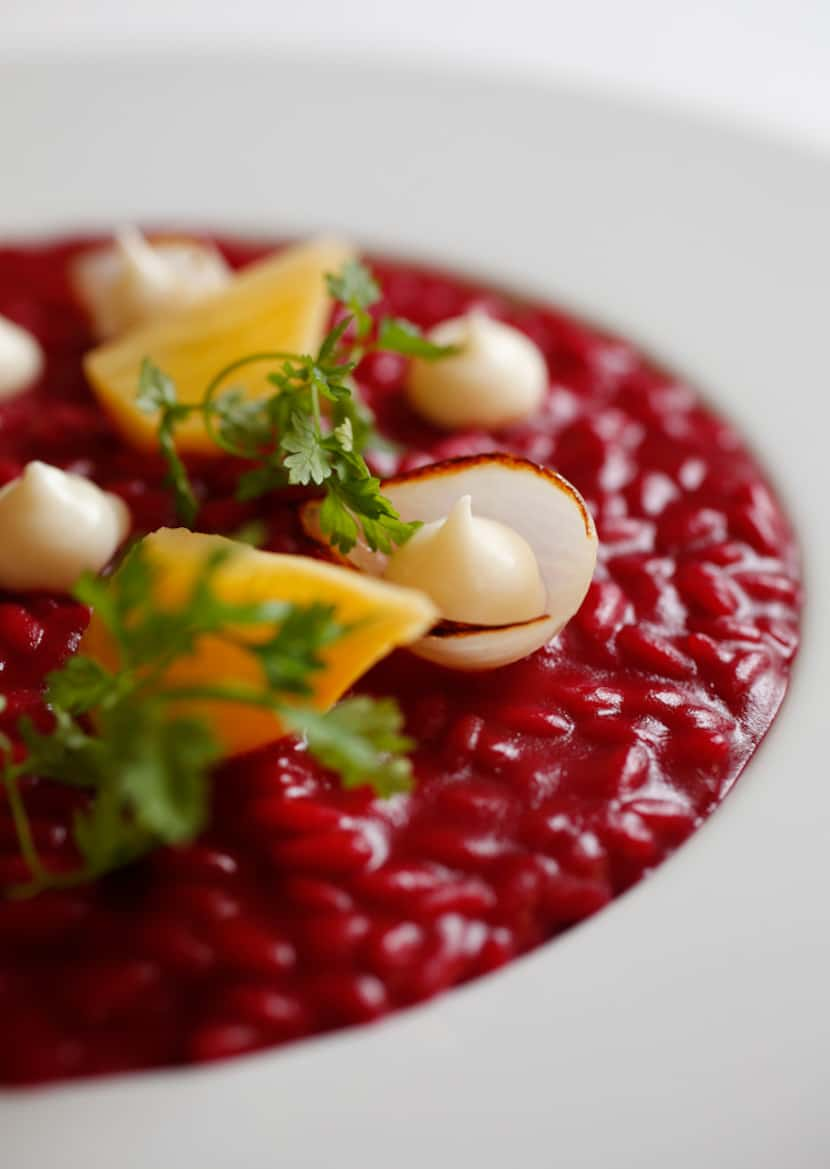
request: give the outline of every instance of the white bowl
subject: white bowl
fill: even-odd
[[[160,1073],[2,1097],[2,1161],[12,1169],[235,1169],[451,1166],[587,1169],[817,1169],[830,1163],[830,1113],[825,1098],[830,970],[827,857],[830,796],[825,728],[830,689],[827,649],[830,542],[822,509],[827,498],[830,159],[644,103],[468,76],[307,61],[199,56],[0,67],[0,236],[137,220],[302,233],[336,227],[376,246],[451,263],[567,302],[631,334],[704,387],[759,448],[800,528],[811,600],[791,694],[767,741],[722,810],[657,874],[588,923],[501,973],[385,1023],[203,1070]]]

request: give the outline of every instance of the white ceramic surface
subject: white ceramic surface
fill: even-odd
[[[230,5],[194,0],[145,0],[131,4],[95,0],[1,0],[0,60],[35,51],[65,56],[89,49],[137,53],[162,48],[277,49],[292,52],[360,52],[388,62],[439,59],[456,64],[475,63],[513,75],[561,76],[684,102],[830,143],[830,5],[824,0],[714,0],[702,3],[668,0],[519,0],[389,0],[347,5],[341,0],[303,0],[302,4],[275,0],[236,0]]]
[[[458,264],[578,306],[635,336],[691,376],[740,421],[771,469],[803,535],[809,593],[804,647],[785,708],[759,755],[722,809],[659,873],[586,925],[501,973],[384,1024],[202,1071],[155,1075],[0,1098],[0,1161],[11,1169],[295,1169],[475,1166],[484,1169],[824,1169],[830,1161],[830,1110],[826,1107],[830,942],[827,911],[830,808],[827,738],[829,543],[823,509],[829,485],[827,448],[830,159],[641,105],[566,91],[401,70],[203,57],[189,59],[2,67],[0,71],[0,235],[140,219],[305,232],[322,227],[345,229],[377,245]]]

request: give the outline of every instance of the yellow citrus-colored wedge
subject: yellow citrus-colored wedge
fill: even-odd
[[[200,402],[210,381],[222,368],[247,355],[270,351],[304,354],[315,352],[324,335],[331,306],[324,275],[338,271],[353,253],[348,246],[338,240],[322,239],[288,248],[239,272],[223,289],[161,320],[143,325],[89,351],[83,365],[94,392],[127,441],[140,449],[156,449],[157,419],[139,410],[136,399],[142,360],[148,357],[174,380],[181,402]],[[208,435],[201,418],[196,414],[176,428],[176,444],[180,452],[221,454]],[[244,386],[250,397],[262,396],[274,391],[265,378],[275,367],[274,361],[245,367],[229,384]]]
[[[355,680],[394,648],[416,641],[438,618],[431,601],[420,591],[394,586],[361,573],[304,557],[264,552],[219,536],[195,533],[182,529],[161,529],[144,538],[143,549],[154,570],[156,601],[160,610],[176,607],[188,594],[207,560],[221,550],[229,555],[218,568],[212,583],[217,596],[236,603],[279,600],[303,604],[317,602],[334,606],[337,622],[358,626],[321,652],[326,666],[308,679],[314,690],[310,703],[318,709],[329,709]],[[202,636],[192,655],[177,660],[164,675],[164,683],[184,686],[235,683],[263,685],[265,677],[259,660],[239,645],[232,645],[215,635]],[[181,702],[181,709],[206,720],[229,755],[244,752],[274,740],[281,734],[280,724],[272,713],[234,702],[191,700]],[[105,626],[94,612],[80,649],[110,669],[117,667],[117,656]],[[275,631],[268,626],[244,631],[251,644],[266,641]]]

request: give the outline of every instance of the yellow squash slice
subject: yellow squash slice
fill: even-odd
[[[324,668],[309,678],[314,690],[310,703],[317,709],[328,709],[363,673],[395,648],[418,640],[437,619],[436,609],[423,593],[385,583],[363,574],[305,557],[264,552],[219,536],[191,532],[184,529],[160,529],[143,540],[143,549],[155,571],[157,605],[160,610],[177,606],[187,595],[210,557],[223,550],[229,555],[217,570],[213,584],[218,596],[237,603],[277,600],[306,604],[316,602],[334,606],[336,619],[342,624],[358,626],[323,651]],[[233,682],[263,687],[264,675],[260,661],[241,647],[209,634],[198,642],[194,654],[177,660],[164,677],[164,683],[186,686]],[[236,703],[198,700],[181,702],[181,709],[206,720],[229,755],[240,753],[275,740],[282,733],[278,719],[268,711]],[[105,626],[94,612],[80,650],[112,670],[118,658]],[[244,631],[252,644],[267,641],[274,631],[269,626]]]
[[[150,359],[174,380],[181,402],[200,402],[211,379],[225,366],[247,355],[274,350],[302,354],[315,352],[324,336],[331,306],[324,275],[338,271],[353,252],[338,240],[321,239],[288,248],[239,272],[224,289],[165,318],[134,329],[88,352],[83,366],[96,396],[130,445],[147,450],[156,448],[157,419],[140,411],[135,401],[143,358]],[[180,452],[219,454],[197,414],[176,428],[176,444]],[[230,384],[244,386],[250,397],[262,396],[274,391],[265,378],[276,363],[264,362],[244,368]]]

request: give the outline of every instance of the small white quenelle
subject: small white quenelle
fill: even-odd
[[[56,592],[69,592],[84,571],[100,571],[109,561],[130,529],[129,509],[120,498],[104,491],[90,480],[35,460],[26,465],[21,475],[0,489],[0,587],[19,591],[42,590]]]
[[[0,315],[0,401],[13,397],[27,388],[40,376],[44,362],[42,350],[36,338],[26,330]]]
[[[548,382],[545,360],[537,346],[520,330],[479,312],[473,312],[465,316],[446,320],[429,331],[428,339],[436,344],[457,347],[459,352],[434,361],[413,359],[407,382],[407,395],[413,408],[431,423],[443,429],[457,429],[470,426],[499,427],[521,421],[534,413],[542,402]]]
[[[445,518],[423,525],[408,542],[395,550],[387,562],[384,575],[387,580],[423,591],[434,601],[444,619],[483,626],[497,626],[533,620],[545,612],[546,593],[534,552],[524,538],[505,524],[473,514],[471,495],[460,496]]]
[[[125,228],[117,233],[112,246],[94,249],[82,255],[75,263],[73,274],[76,290],[91,317],[96,334],[100,339],[107,339],[138,325],[184,308],[224,288],[230,278],[230,271],[222,256],[214,247],[189,239],[165,239],[150,243],[136,228]]]

